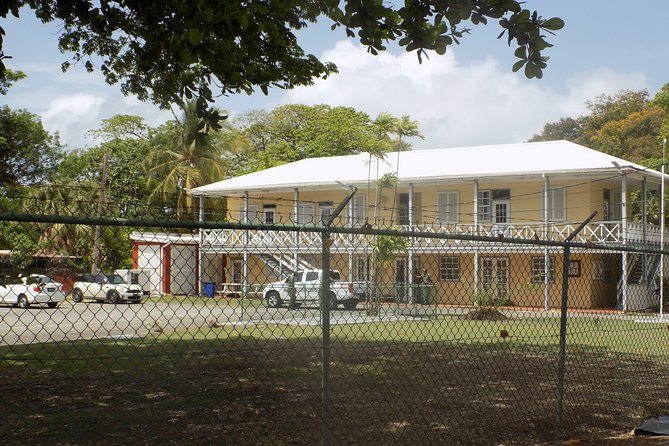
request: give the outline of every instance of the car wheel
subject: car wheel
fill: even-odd
[[[74,289],[72,293],[72,296],[73,302],[77,303],[82,302],[83,298],[83,294],[81,290],[79,289]]]
[[[269,291],[266,295],[266,299],[268,307],[276,308],[280,307],[282,303],[282,301],[278,292],[274,291]]]
[[[47,305],[50,308],[56,308],[58,304],[57,302],[48,302]]]
[[[108,303],[109,302],[113,304],[118,304],[120,301],[120,295],[115,291],[110,291],[107,296]]]
[[[29,307],[29,303],[28,298],[24,295],[22,294],[18,297],[17,304],[20,308],[26,309]]]
[[[356,300],[348,300],[343,303],[344,308],[348,310],[354,310],[356,307],[358,303],[358,301]]]
[[[330,309],[335,310],[333,309],[337,309],[339,303],[335,294],[331,292],[330,295]]]

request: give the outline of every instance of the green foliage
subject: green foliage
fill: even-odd
[[[188,101],[179,120],[171,121],[157,129],[146,157],[144,165],[148,173],[147,185],[150,187],[149,202],[172,208],[177,218],[189,217],[196,218],[196,203],[187,191],[193,188],[225,179],[228,173],[227,163],[223,154],[231,147],[216,143],[223,141],[212,136],[221,131],[197,117],[195,101]]]
[[[113,140],[131,139],[136,140],[146,140],[149,136],[150,129],[145,123],[143,118],[139,116],[119,114],[107,119],[103,119],[100,128],[89,132],[90,135],[105,142]]]
[[[59,165],[55,177],[53,187],[57,188],[61,185],[78,188],[80,192],[86,199],[95,201],[99,191],[104,156],[108,155],[105,215],[117,217],[127,217],[140,216],[135,213],[141,212],[138,205],[146,203],[148,195],[146,180],[144,174],[144,162],[150,150],[150,146],[148,140],[118,139],[112,139],[94,148],[70,152]]]
[[[377,235],[373,242],[373,254],[375,263],[380,267],[386,266],[394,259],[397,254],[405,253],[408,249],[410,242],[408,237],[388,235]]]
[[[474,294],[473,305],[476,309],[482,309],[495,308],[506,305],[510,304],[510,297],[507,295],[500,294],[491,289],[483,289]]]
[[[15,111],[4,105],[0,110],[0,184],[8,185],[31,184],[47,181],[63,154],[63,150],[55,136],[51,136],[43,127],[39,117],[25,110]]]
[[[529,142],[548,141],[565,140],[575,142],[581,138],[582,130],[578,120],[573,118],[560,118],[560,120],[556,122],[550,122],[545,124],[540,134],[535,134],[531,139],[530,137]]]
[[[12,85],[13,83],[17,81],[25,78],[27,76],[22,71],[18,71],[6,70],[4,76],[0,75],[0,95],[6,95],[8,90]]]
[[[587,103],[590,114],[573,118],[561,118],[558,122],[548,123],[544,126],[542,133],[532,137],[530,141],[565,139],[594,149],[606,153],[632,161],[641,162],[650,158],[661,156],[661,146],[659,142],[665,132],[664,127],[669,128],[668,109],[663,108],[669,101],[669,88],[665,85],[652,101],[649,96],[646,90],[635,91],[623,90],[614,95],[602,95]]]
[[[336,156],[358,153],[379,145],[368,115],[348,107],[333,107],[326,105],[309,106],[297,104],[278,107],[269,112],[263,111],[253,111],[241,119],[241,127],[254,151],[247,154],[247,163],[250,172],[311,157]]]
[[[198,116],[216,122],[222,118],[218,111],[206,109],[215,96],[241,92],[252,93],[257,86],[266,95],[270,87],[288,88],[312,84],[314,78],[326,77],[336,71],[334,64],[321,61],[304,51],[294,33],[317,20],[329,19],[333,29],[342,27],[348,37],[355,37],[373,54],[384,51],[388,42],[395,42],[408,51],[416,51],[419,61],[431,50],[442,55],[450,45],[456,44],[469,32],[468,25],[484,25],[494,18],[502,29],[499,38],[506,34],[508,44],[517,46],[514,72],[523,68],[528,78],[541,78],[547,59],[542,52],[551,46],[546,40],[545,33],[551,34],[565,25],[560,18],[544,19],[537,13],[522,8],[518,0],[487,0],[384,3],[380,1],[284,0],[265,2],[202,0],[195,2],[184,0],[147,0],[140,2],[112,0],[99,3],[86,0],[5,0],[0,5],[0,19],[11,14],[19,18],[20,7],[31,8],[42,22],[63,21],[58,40],[60,51],[72,54],[72,60],[61,64],[65,71],[74,63],[81,63],[89,71],[100,70],[109,84],[121,83],[123,93],[136,95],[142,100],[151,100],[164,107],[197,97]],[[2,50],[4,29],[0,28],[0,80],[7,79]]]

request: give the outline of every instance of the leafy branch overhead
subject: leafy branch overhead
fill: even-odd
[[[384,51],[388,42],[395,42],[408,51],[416,51],[420,61],[430,49],[440,55],[470,31],[466,26],[487,24],[489,20],[497,20],[510,45],[516,45],[518,61],[513,67],[514,72],[524,67],[527,78],[540,78],[548,60],[541,52],[551,46],[545,39],[545,34],[561,29],[565,23],[559,18],[544,19],[534,12],[522,8],[521,2],[514,0],[444,0],[399,2],[401,6],[379,0],[290,0],[257,1],[237,0],[149,0],[137,1],[115,0],[5,0],[0,3],[0,19],[10,14],[19,17],[20,8],[29,7],[43,22],[60,21],[63,25],[58,40],[60,50],[73,56],[61,66],[65,71],[73,64],[83,64],[88,71],[101,70],[109,84],[119,83],[123,93],[136,95],[142,100],[150,100],[164,107],[196,97],[199,115],[212,123],[224,118],[206,106],[217,96],[243,92],[250,93],[257,87],[266,94],[270,87],[287,88],[312,84],[314,79],[328,76],[336,71],[336,66],[305,52],[298,42],[295,32],[318,20],[331,19],[333,29],[343,28],[347,36],[358,39],[373,54]],[[0,82],[8,74],[3,60],[10,55],[2,56],[4,30],[0,27]]]

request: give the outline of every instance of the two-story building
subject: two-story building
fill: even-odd
[[[617,246],[646,244],[660,247],[660,227],[647,223],[647,197],[659,195],[662,173],[567,141],[554,141],[388,153],[384,160],[362,153],[357,155],[306,159],[193,189],[193,196],[226,198],[231,221],[271,224],[319,225],[330,216],[334,208],[356,187],[357,193],[333,225],[357,228],[367,223],[380,228],[404,228],[427,232],[481,235],[544,240],[563,240],[595,210],[598,215],[581,231],[575,241],[602,243]],[[509,297],[515,305],[551,308],[560,306],[561,248],[415,238],[382,274],[384,282],[412,283],[412,271],[426,267],[434,282],[438,301],[445,304],[471,304],[473,297],[482,290]],[[298,233],[233,230],[203,230],[200,236],[200,255],[222,264],[221,272],[200,277],[200,282],[221,280],[247,284],[273,280],[291,270],[319,265],[320,234],[306,230]],[[659,257],[589,249],[574,252],[572,283],[587,299],[572,302],[577,307],[617,307],[632,310],[654,305],[653,280],[658,271]],[[332,265],[350,280],[370,280],[371,243],[367,234],[334,234]],[[387,174],[395,175],[398,183],[379,190],[377,179]],[[633,219],[632,196],[640,207]]]

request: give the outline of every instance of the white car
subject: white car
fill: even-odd
[[[142,288],[136,284],[127,284],[120,275],[116,274],[108,275],[101,273],[95,274],[83,274],[73,286],[72,297],[75,303],[81,302],[84,299],[90,299],[98,301],[105,301],[115,304],[125,301],[132,302],[140,302],[142,298],[143,294]]]
[[[5,284],[0,280],[0,302],[7,304],[18,306],[25,309],[34,304],[45,304],[51,308],[55,308],[61,302],[65,300],[66,296],[61,283],[56,282],[46,275],[36,274],[30,274],[32,275],[19,277],[17,283]]]

